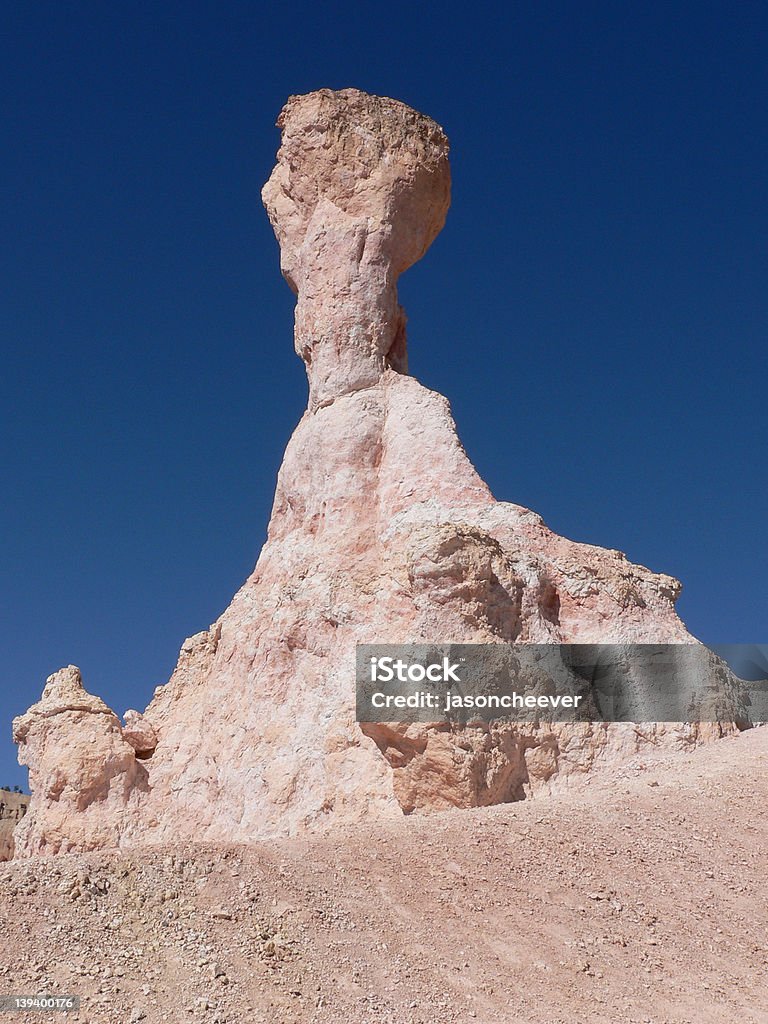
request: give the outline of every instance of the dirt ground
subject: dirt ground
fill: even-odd
[[[332,835],[229,848],[189,847],[126,855],[77,855],[0,865],[0,995],[48,992],[81,996],[80,1014],[17,1012],[7,1020],[73,1020],[109,1024],[199,1021],[259,1024],[449,1024],[711,1024],[768,1022],[768,816],[768,728],[761,728],[678,757],[653,755],[555,797],[475,811],[457,811],[385,824],[338,828]]]

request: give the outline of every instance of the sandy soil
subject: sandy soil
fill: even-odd
[[[469,812],[455,812],[383,825],[337,829],[332,836],[258,844],[248,848],[174,848],[136,855],[81,855],[0,865],[0,994],[50,991],[82,996],[82,1010],[74,1019],[99,1024],[174,1022],[437,1024],[460,1021],[481,1024],[707,1024],[768,1022],[768,886],[766,879],[768,768],[768,729],[763,727],[684,756],[646,757],[604,781],[595,780],[557,797]],[[8,1020],[72,1020],[74,1015],[18,1013]]]

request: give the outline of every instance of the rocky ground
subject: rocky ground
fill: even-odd
[[[225,848],[175,847],[137,855],[74,855],[0,865],[2,956],[0,994],[46,992],[80,995],[83,1009],[76,1015],[22,1013],[16,1020],[73,1019],[98,1024],[177,1022],[432,1024],[463,1022],[518,1024],[710,1024],[768,1022],[768,889],[765,874],[768,729],[761,728],[701,749],[686,757],[650,754],[601,781],[596,778],[555,798],[338,830],[333,835]]]

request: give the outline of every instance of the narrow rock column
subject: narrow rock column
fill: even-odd
[[[283,136],[275,168],[261,195],[281,248],[281,271],[297,296],[295,320],[295,347],[306,366],[310,390],[310,410],[330,403],[337,397],[375,384],[387,368],[407,373],[405,315],[397,300],[397,281],[400,274],[422,257],[444,224],[450,200],[450,179],[447,137],[434,121],[397,101],[348,89],[335,92],[324,90],[290,98],[277,121]]]

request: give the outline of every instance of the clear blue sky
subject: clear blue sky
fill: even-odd
[[[92,2],[6,4],[0,56],[3,138],[2,467],[1,544],[3,629],[0,783],[25,783],[9,739],[10,719],[37,698],[47,674],[66,663],[80,664],[88,686],[121,711],[144,704],[172,670],[181,641],[216,618],[250,570],[262,544],[281,453],[306,401],[303,369],[292,351],[292,295],[279,274],[277,248],[258,196],[279,144],[274,122],[287,94],[349,85],[401,99],[439,120],[451,139],[455,197],[447,226],[427,257],[402,279],[413,373],[450,397],[465,446],[498,497],[532,507],[562,534],[626,551],[631,558],[684,580],[680,611],[694,633],[710,643],[766,641],[766,592],[768,256],[767,9],[763,3],[562,3],[488,4],[187,2],[114,4]]]

